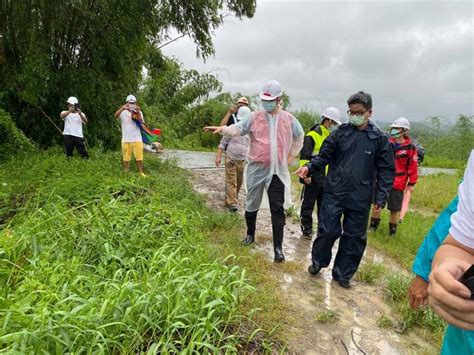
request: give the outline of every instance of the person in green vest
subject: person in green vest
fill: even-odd
[[[312,217],[315,204],[317,204],[318,222],[319,224],[319,212],[321,204],[323,192],[324,180],[327,169],[317,169],[312,175],[299,180],[303,185],[301,196],[301,201],[300,222],[303,236],[311,241],[313,234],[313,219]],[[300,153],[300,159],[299,163],[301,167],[310,162],[313,156],[317,155],[325,139],[334,131],[338,128],[341,123],[340,118],[340,111],[334,107],[329,107],[323,112],[321,122],[310,128],[310,131],[306,134],[303,147]]]

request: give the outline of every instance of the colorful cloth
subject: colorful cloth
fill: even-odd
[[[161,133],[159,129],[150,129],[145,123],[143,119],[143,116],[139,110],[137,110],[132,112],[132,116],[131,116],[133,121],[139,129],[140,131],[143,143],[147,144],[151,144],[157,141],[158,139],[158,135]]]

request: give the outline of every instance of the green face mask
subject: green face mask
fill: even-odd
[[[395,128],[392,128],[390,131],[391,138],[392,137],[397,138],[401,137],[402,134],[403,133]]]
[[[365,122],[365,117],[362,115],[356,115],[352,116],[349,116],[349,119],[350,123],[357,127],[358,127],[364,124]]]

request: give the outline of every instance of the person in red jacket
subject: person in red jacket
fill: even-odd
[[[405,190],[413,190],[418,178],[418,159],[416,146],[412,143],[408,134],[410,127],[409,121],[405,117],[400,117],[395,120],[391,126],[389,140],[392,145],[395,157],[395,179],[387,201],[387,207],[390,211],[389,234],[393,237],[396,233],[397,227],[399,220]],[[376,231],[380,223],[381,210],[374,210],[371,218],[370,229]]]

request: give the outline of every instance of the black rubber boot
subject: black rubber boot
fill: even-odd
[[[370,222],[370,226],[369,229],[373,231],[376,231],[378,229],[381,219],[379,218],[374,218],[372,217]]]
[[[316,264],[312,263],[308,268],[308,272],[312,275],[316,275],[320,272],[321,268],[322,267],[320,267]]]
[[[248,246],[246,245],[250,245],[254,243],[255,241],[255,236],[253,235],[247,235],[245,239],[243,240],[242,244]]]
[[[272,227],[273,233],[274,255],[275,255],[274,260],[276,262],[283,262],[285,259],[282,249],[283,238],[284,232],[284,227],[283,225],[281,226],[274,226]]]
[[[391,236],[395,236],[396,234],[397,228],[397,224],[389,223],[389,235]]]
[[[243,242],[241,242],[245,245],[249,245],[254,243],[255,241],[255,235],[256,225],[257,215],[258,211],[250,212],[245,211],[245,216],[247,227],[247,235]]]

